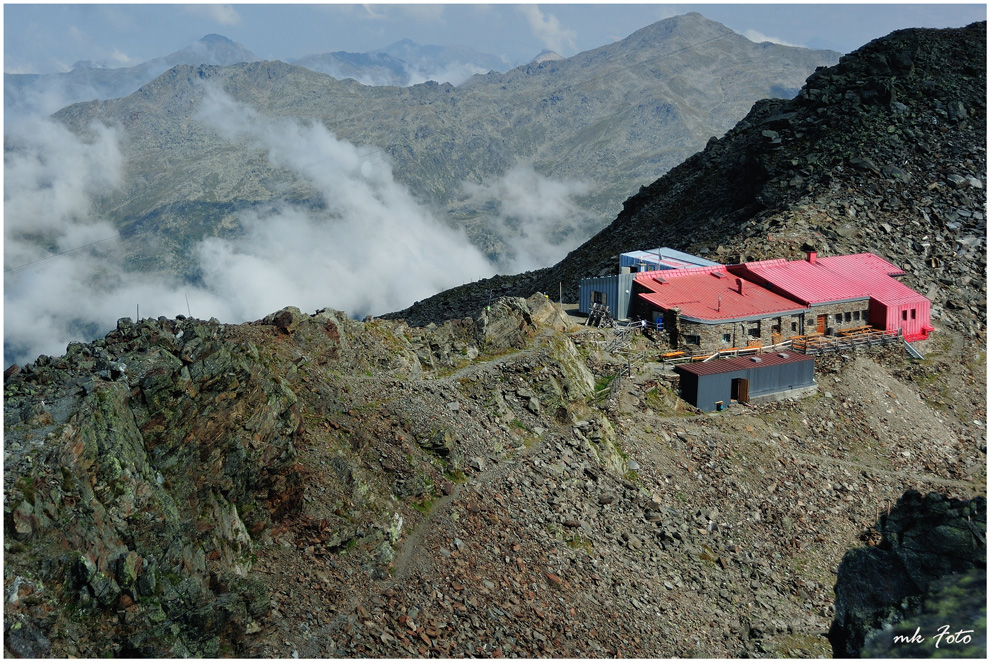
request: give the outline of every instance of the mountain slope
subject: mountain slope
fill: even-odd
[[[556,296],[562,286],[565,300],[576,301],[578,281],[585,276],[615,272],[619,252],[668,246],[722,262],[774,258],[800,258],[802,244],[812,244],[822,255],[872,251],[909,271],[905,283],[933,299],[933,319],[976,337],[985,337],[986,311],[986,117],[985,24],[975,24],[961,30],[901,30],[843,57],[837,66],[817,71],[794,100],[761,100],[735,128],[626,201],[623,210],[611,224],[551,268],[514,278],[501,278],[450,291],[397,314],[412,321],[441,320],[482,304],[491,289],[503,295],[543,291]]]
[[[172,241],[184,235],[183,204],[200,203],[207,228],[230,222],[230,211],[273,200],[301,201],[319,207],[322,195],[300,175],[270,165],[265,152],[227,141],[196,118],[204,93],[196,81],[208,82],[266,117],[312,118],[327,127],[338,139],[382,150],[398,180],[429,205],[445,210],[449,223],[465,227],[472,241],[496,259],[509,249],[493,229],[490,210],[465,192],[464,183],[491,183],[521,161],[548,178],[584,181],[591,192],[580,199],[584,211],[555,232],[575,238],[589,235],[613,215],[627,191],[665,171],[736,122],[755,99],[796,88],[816,66],[833,61],[837,54],[756,44],[697,14],[660,22],[620,42],[564,60],[475,77],[459,87],[425,84],[402,89],[365,87],[280,63],[244,64],[226,68],[175,68],[126,99],[75,105],[59,112],[55,117],[80,132],[93,120],[122,127],[130,167],[121,191],[98,208],[122,227],[152,219],[162,242],[179,261],[184,251]]]

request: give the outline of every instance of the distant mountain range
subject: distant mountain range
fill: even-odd
[[[215,128],[203,125],[200,116],[206,80],[238,103],[266,117],[308,118],[320,122],[340,140],[375,149],[418,199],[441,211],[451,225],[465,228],[470,239],[494,260],[501,261],[513,250],[492,228],[492,207],[498,205],[497,195],[481,200],[466,193],[465,184],[482,186],[498,180],[521,163],[553,181],[581,182],[585,191],[572,218],[551,228],[555,240],[577,240],[590,236],[613,218],[628,194],[663,174],[737,123],[759,98],[793,96],[816,67],[836,63],[839,53],[752,42],[720,24],[694,13],[657,22],[618,42],[568,58],[539,61],[505,72],[474,76],[459,86],[426,83],[404,88],[365,86],[281,62],[241,63],[230,66],[177,66],[126,98],[73,105],[55,116],[80,133],[95,120],[124,130],[128,170],[123,187],[97,208],[122,228],[151,230],[159,239],[155,251],[168,250],[180,274],[191,238],[229,227],[238,210],[279,199],[314,206],[326,204],[309,181],[269,160],[264,150],[220,136]],[[431,51],[400,42],[392,52],[406,55]],[[386,58],[368,58],[398,77],[399,73]]]
[[[364,53],[335,52],[311,55],[288,61],[341,80],[351,78],[365,85],[407,86],[431,80],[459,85],[474,74],[483,74],[489,71],[506,71],[510,64],[498,57],[458,46],[422,46],[408,39],[404,39],[383,49]]]
[[[4,108],[6,115],[49,114],[67,105],[83,101],[118,98],[129,95],[169,69],[180,64],[226,66],[242,62],[258,61],[258,57],[245,47],[220,35],[210,33],[194,44],[164,57],[154,59],[132,67],[111,68],[95,67],[89,62],[77,62],[70,72],[51,74],[4,74]]]
[[[4,74],[4,108],[7,115],[49,114],[65,106],[84,101],[113,99],[129,95],[177,64],[227,66],[239,63],[261,61],[256,55],[244,46],[221,35],[210,34],[188,47],[171,54],[133,66],[115,68],[96,66],[87,61],[77,62],[69,72],[50,74]],[[431,80],[459,84],[474,74],[508,70],[511,64],[498,57],[458,46],[422,46],[406,38],[383,49],[363,53],[335,52],[309,55],[289,62],[342,80],[351,78],[365,85],[406,86]]]

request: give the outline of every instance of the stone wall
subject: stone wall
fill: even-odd
[[[817,306],[806,312],[788,315],[774,315],[761,319],[719,324],[710,324],[686,321],[670,311],[664,314],[664,329],[659,340],[673,349],[688,351],[710,351],[747,347],[752,342],[758,342],[763,346],[769,346],[799,336],[816,333],[818,315],[826,315],[826,335],[833,335],[840,330],[869,324],[869,302],[866,300],[846,303]]]
[[[807,314],[807,333],[814,332],[818,315],[827,315],[826,324],[826,335],[834,335],[839,331],[843,329],[862,326],[869,324],[869,300],[858,301],[838,304],[830,304],[812,307]]]

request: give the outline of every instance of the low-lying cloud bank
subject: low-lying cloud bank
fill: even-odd
[[[340,141],[319,122],[263,116],[209,87],[196,119],[228,141],[244,143],[265,153],[273,165],[298,173],[318,191],[324,205],[319,210],[280,202],[239,215],[240,232],[233,238],[206,238],[191,251],[201,277],[194,285],[166,272],[132,272],[124,268],[122,239],[110,222],[94,215],[92,201],[122,186],[125,175],[118,131],[95,124],[84,140],[51,120],[32,119],[7,126],[4,163],[4,364],[31,362],[40,354],[61,355],[70,341],[89,341],[108,332],[121,317],[187,314],[234,323],[255,320],[291,304],[307,312],[328,306],[359,317],[398,310],[442,290],[502,272],[519,271],[549,265],[577,243],[568,226],[582,212],[573,200],[587,191],[583,184],[552,182],[525,166],[514,168],[497,181],[464,187],[469,196],[496,209],[492,225],[515,249],[510,261],[494,265],[460,232],[443,223],[396,181],[380,150]]]

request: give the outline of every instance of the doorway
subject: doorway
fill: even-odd
[[[735,400],[740,403],[749,403],[749,380],[744,378],[733,378],[731,384],[731,399]]]

